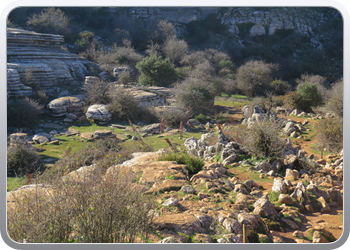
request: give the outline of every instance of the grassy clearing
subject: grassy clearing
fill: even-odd
[[[26,181],[26,177],[24,176],[22,177],[7,177],[7,192],[9,192],[15,190],[24,185]]]
[[[311,145],[310,148],[311,152],[315,153],[316,154],[321,154],[321,151],[316,150],[315,147],[318,145],[315,143]],[[332,152],[327,151],[323,151],[323,156],[325,156],[333,154]]]
[[[219,97],[220,98],[215,98],[214,103],[214,105],[218,106],[233,107],[239,108],[244,106],[250,104],[250,101],[242,99],[229,98],[225,98]]]
[[[271,179],[266,177],[261,179],[260,176],[261,173],[254,172],[248,168],[250,168],[250,166],[241,166],[239,167],[235,167],[231,168],[230,172],[237,172],[244,173],[248,175],[247,179],[250,179],[255,181],[256,182],[264,182],[268,183],[273,182],[273,181],[272,177]]]

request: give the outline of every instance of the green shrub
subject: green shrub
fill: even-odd
[[[203,124],[205,124],[209,118],[209,117],[203,114],[200,114],[196,116],[193,118]]]
[[[174,65],[170,61],[169,59],[162,60],[161,58],[154,54],[148,57],[147,57],[140,62],[136,64],[136,68],[138,69],[141,74],[139,78],[139,83],[144,85],[157,86],[169,86],[177,80],[177,76]]]
[[[188,170],[190,175],[193,175],[197,173],[202,170],[202,168],[204,165],[203,159],[197,157],[193,157],[191,156],[187,153],[177,153],[169,152],[161,155],[158,159],[158,161],[175,161],[179,164],[185,164],[187,169]]]
[[[27,143],[27,141],[20,139],[15,139],[17,140],[12,140],[10,144],[7,149],[7,172],[11,175],[15,175],[19,177],[27,175],[35,172],[39,170],[43,165],[37,152],[35,147]]]
[[[272,191],[268,193],[268,198],[270,202],[274,202],[278,201],[278,197],[279,199],[280,192],[279,192]]]
[[[288,82],[280,80],[274,79],[270,84],[272,88],[275,95],[283,95],[291,90],[291,85],[288,84]]]
[[[317,107],[317,106],[322,104],[323,103],[323,99],[321,94],[319,93],[316,85],[308,83],[309,82],[305,82],[303,83],[298,85],[297,90],[297,91],[291,94],[290,97],[291,97],[290,102],[291,106],[300,110],[307,112],[312,112],[312,107]]]

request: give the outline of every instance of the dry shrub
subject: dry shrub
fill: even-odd
[[[263,94],[267,91],[270,86],[270,83],[273,79],[273,73],[278,68],[276,64],[265,63],[264,61],[251,60],[247,62],[238,68],[237,73],[237,81],[238,87],[245,95],[250,97]]]
[[[118,75],[118,82],[119,84],[123,84],[125,85],[129,83],[130,81],[130,72],[126,71],[123,71],[122,73]]]
[[[39,117],[44,111],[44,106],[39,103],[39,102],[32,99],[28,97],[23,98],[25,99],[20,99],[12,100],[8,101],[7,106],[7,120],[8,126],[20,127],[25,126],[31,128],[34,124],[38,122],[39,118]]]
[[[254,123],[250,127],[241,124],[239,125],[227,127],[223,131],[226,137],[230,140],[232,140],[242,145],[241,149],[243,149],[252,155],[261,158],[266,158],[269,160],[279,159],[283,156],[283,152],[285,147],[285,143],[283,139],[279,136],[281,127],[281,125],[267,120],[261,120],[261,121]]]
[[[343,81],[344,80],[340,79],[332,85],[332,89],[331,89],[329,98],[326,103],[326,108],[331,111],[338,115],[338,116],[343,117]]]
[[[137,119],[141,116],[142,112],[142,108],[141,103],[125,90],[122,88],[116,88],[118,89],[114,90],[113,95],[111,102],[108,106],[107,108],[110,112],[112,115],[112,117],[122,119],[128,120],[129,119],[133,120]]]
[[[169,108],[165,110],[156,110],[158,118],[160,121],[163,117],[165,119],[165,123],[167,127],[179,128],[181,121],[185,124],[188,119],[189,114],[188,113],[186,110],[180,108],[174,107],[173,108]]]
[[[84,86],[84,92],[86,96],[84,100],[88,104],[107,104],[111,102],[110,92],[111,92],[113,86],[112,83],[100,80],[96,83],[90,83]]]
[[[113,172],[104,179],[98,172],[93,175],[78,182],[72,179],[59,179],[33,189],[25,189],[21,191],[16,191],[17,195],[9,195],[16,203],[7,210],[8,233],[12,240],[23,243],[24,238],[27,243],[126,243],[135,242],[137,236],[146,239],[149,232],[152,216],[149,212],[154,206],[149,196],[143,195],[140,186],[135,183],[136,174],[126,169],[116,167]]]
[[[228,138],[229,141],[234,141],[242,145],[246,138],[247,132],[248,132],[247,127],[246,125],[238,124],[240,125],[230,126],[226,126],[223,130],[224,135]]]
[[[315,129],[317,134],[318,144],[318,148],[322,150],[325,148],[329,151],[336,153],[338,153],[343,147],[343,119],[341,118],[333,118],[329,119],[325,119],[321,120],[315,125]]]
[[[185,40],[181,40],[176,38],[177,37],[168,37],[165,42],[162,49],[167,58],[168,58],[174,63],[178,64],[182,59],[188,52],[188,45]]]
[[[28,144],[26,140],[22,139],[12,139],[11,143],[7,149],[7,172],[20,177],[21,176],[27,175],[36,171],[43,165],[38,154],[35,147],[30,144]]]
[[[195,115],[208,112],[213,106],[214,102],[214,98],[209,91],[206,83],[198,79],[194,78],[189,78],[182,82],[177,84],[174,89],[175,90],[175,94],[177,105],[178,106],[184,109],[190,108],[193,115]]]
[[[285,147],[285,143],[278,134],[280,134],[281,124],[275,123],[268,120],[263,120],[252,124],[252,126],[248,129],[246,138],[243,143],[244,148],[251,154],[258,157],[267,158],[271,160],[279,159],[283,156],[283,152]]]

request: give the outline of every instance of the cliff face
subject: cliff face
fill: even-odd
[[[326,21],[321,13],[314,8],[299,8],[295,7],[281,8],[258,8],[248,7],[244,8],[230,7],[148,7],[135,7],[133,8],[109,8],[109,11],[117,13],[122,10],[135,19],[153,19],[157,20],[166,19],[179,25],[188,23],[192,21],[196,21],[205,19],[210,15],[215,15],[220,22],[229,26],[229,32],[232,34],[239,35],[239,24],[249,23],[253,24],[250,30],[251,35],[261,34],[261,30],[257,27],[263,27],[266,34],[274,34],[277,29],[291,29],[304,34],[313,34],[312,26],[318,22],[324,22]]]
[[[75,84],[77,80],[82,80],[87,72],[85,64],[89,63],[86,60],[64,50],[60,47],[64,40],[63,36],[51,34],[43,34],[25,30],[8,28],[7,31],[7,64],[8,74],[12,75],[16,75],[16,85],[14,86],[12,80],[8,82],[8,96],[21,96],[30,95],[31,92],[29,87],[23,87],[24,83],[41,88],[49,88],[61,84]]]

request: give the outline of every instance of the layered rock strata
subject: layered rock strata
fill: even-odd
[[[86,60],[61,48],[61,45],[64,41],[64,37],[60,35],[38,33],[19,29],[7,28],[7,68],[16,70],[18,73],[22,84],[26,83],[27,84],[46,89],[59,84],[73,84],[83,79],[87,73],[86,65],[90,63]],[[18,96],[24,95],[29,95],[29,92],[22,92],[18,91]],[[17,94],[12,92],[11,95],[15,95]]]
[[[7,69],[7,93],[8,97],[18,96],[16,97],[28,96],[32,94],[32,88],[28,87],[21,83],[20,78],[20,77],[17,70],[13,69]]]
[[[63,97],[52,100],[47,106],[47,109],[52,112],[52,116],[57,117],[66,116],[70,113],[72,113],[76,115],[81,115],[82,113],[82,109],[83,105],[82,98],[81,96],[65,96],[67,97]]]

